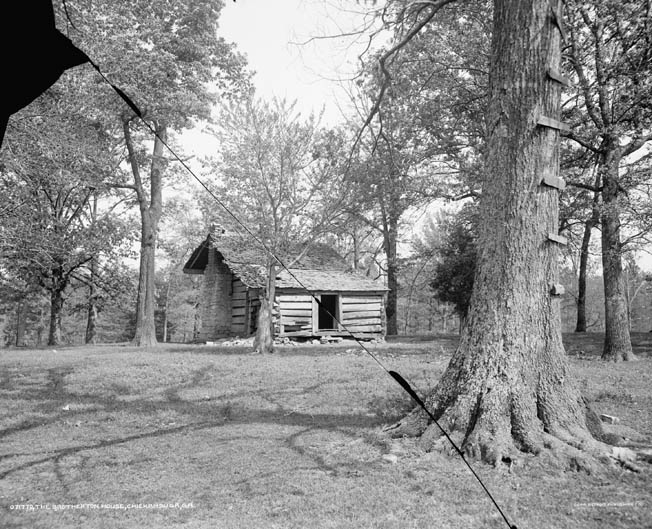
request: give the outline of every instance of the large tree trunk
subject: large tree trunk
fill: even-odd
[[[262,354],[270,354],[274,352],[273,319],[273,307],[275,296],[275,281],[277,270],[276,264],[272,262],[268,267],[267,285],[260,299],[261,305],[258,314],[258,318],[256,334],[254,341],[254,350]]]
[[[560,87],[547,76],[548,68],[560,66],[559,32],[552,21],[548,0],[496,0],[495,6],[491,72],[491,96],[487,119],[489,130],[481,206],[482,218],[478,262],[469,312],[457,350],[439,383],[427,399],[429,409],[469,456],[496,463],[521,451],[537,453],[544,447],[558,446],[558,453],[578,452],[571,446],[599,447],[589,432],[586,417],[587,407],[572,379],[562,343],[559,300],[551,295],[551,289],[558,280],[558,248],[547,236],[558,232],[558,190],[541,184],[542,176],[557,177],[559,172],[558,151],[559,134],[555,129],[536,125],[540,115],[556,119],[559,114]],[[425,414],[414,412],[395,427],[396,434],[422,433],[425,445],[441,444],[438,427],[428,424]],[[561,1],[552,2],[559,8]]]
[[[602,191],[603,203],[601,219],[602,233],[602,252],[603,278],[605,301],[605,337],[602,358],[606,360],[621,361],[635,360],[631,344],[625,280],[622,263],[622,246],[620,238],[620,222],[618,198],[619,190],[618,176],[619,160],[616,143],[613,148],[606,145],[602,161],[603,183]]]
[[[155,318],[155,259],[156,235],[148,215],[143,215],[142,220],[140,260],[139,277],[136,307],[136,326],[135,335],[132,341],[136,345],[146,347],[156,345]]]
[[[139,280],[136,307],[136,326],[135,335],[132,341],[135,345],[146,347],[156,345],[155,306],[155,254],[158,232],[158,225],[162,211],[162,199],[163,173],[165,166],[165,161],[163,156],[164,142],[167,138],[167,127],[161,123],[154,123],[156,134],[152,156],[150,172],[150,185],[149,202],[145,193],[134,145],[131,134],[129,120],[124,120],[123,129],[134,180],[134,188],[139,204],[141,216],[141,238]]]

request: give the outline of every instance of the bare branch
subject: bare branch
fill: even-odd
[[[440,9],[457,0],[441,0],[437,1],[425,0],[419,0],[409,5],[421,5],[426,4],[425,7],[430,8],[428,13],[409,30],[401,40],[381,55],[378,61],[379,68],[383,75],[379,93],[368,115],[354,140],[351,151],[351,158],[357,146],[365,129],[370,125],[375,115],[379,112],[381,103],[388,88],[392,78],[387,66],[387,61],[393,57],[415,37],[434,17]]]
[[[570,131],[562,133],[562,137],[569,139],[576,142],[583,147],[595,153],[600,152],[599,148],[595,146],[588,140]]]

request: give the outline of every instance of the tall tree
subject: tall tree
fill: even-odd
[[[622,213],[628,189],[632,186],[623,175],[623,162],[640,151],[652,138],[652,91],[650,81],[652,77],[652,22],[649,4],[635,0],[620,2],[609,0],[593,0],[589,2],[570,0],[565,4],[569,29],[568,63],[578,93],[570,100],[582,110],[573,113],[573,130],[568,136],[596,155],[600,185],[596,189],[601,195],[600,221],[601,225],[603,274],[605,295],[605,339],[602,358],[616,361],[633,359],[627,314],[626,290],[622,261],[623,252]]]
[[[154,3],[142,0],[127,3],[117,0],[104,0],[100,2],[68,1],[68,9],[80,29],[79,44],[103,70],[109,73],[112,81],[131,97],[142,113],[142,121],[109,90],[98,102],[105,111],[105,122],[124,143],[133,181],[114,182],[116,186],[130,189],[135,195],[141,216],[140,267],[136,309],[136,327],[133,343],[146,347],[156,343],[155,320],[155,254],[160,220],[163,208],[163,190],[167,165],[164,143],[171,141],[170,131],[180,131],[191,126],[195,119],[210,119],[210,110],[218,95],[247,89],[247,77],[244,73],[244,58],[235,52],[233,46],[217,36],[217,22],[224,3],[220,0],[165,0]]]
[[[101,255],[110,260],[120,256],[121,244],[129,232],[121,220],[106,213],[93,219],[92,200],[111,167],[111,142],[94,120],[86,118],[79,112],[78,100],[70,97],[77,76],[71,74],[67,84],[51,89],[28,108],[17,115],[6,139],[2,155],[3,166],[0,172],[0,186],[9,205],[0,253],[6,267],[14,271],[28,283],[42,287],[50,295],[50,322],[48,344],[55,345],[62,342],[61,322],[65,298],[64,294],[74,278],[84,272],[90,262]]]
[[[221,145],[214,173],[222,176],[216,188],[230,210],[237,215],[255,237],[257,242],[232,218],[224,212],[220,212],[220,224],[229,228],[230,233],[241,238],[241,245],[257,255],[265,278],[265,287],[262,292],[256,339],[257,350],[262,353],[272,352],[273,348],[271,324],[275,291],[275,281],[279,264],[272,254],[280,258],[287,267],[291,266],[313,242],[323,235],[333,219],[341,210],[341,168],[339,164],[343,142],[341,136],[334,132],[321,130],[314,114],[304,119],[295,111],[295,105],[276,99],[269,103],[252,97],[224,109],[217,132]],[[215,203],[207,197],[207,210],[215,211]]]
[[[599,226],[600,216],[599,192],[595,190],[600,186],[600,176],[597,172],[594,154],[588,150],[571,142],[564,142],[560,151],[561,165],[561,173],[568,186],[560,196],[560,231],[569,241],[567,253],[571,261],[575,261],[572,250],[575,245],[579,250],[575,268],[577,272],[576,321],[575,332],[586,332],[586,300],[587,278],[592,235],[593,230]]]
[[[486,1],[473,1],[460,6],[455,12],[443,12],[418,34],[412,34],[410,21],[418,25],[423,20],[401,2],[389,2],[388,11],[395,13],[397,21],[394,31],[397,40],[403,43],[401,53],[389,57],[387,48],[378,52],[359,81],[362,93],[358,97],[361,115],[369,116],[361,140],[360,165],[350,172],[350,178],[359,185],[353,210],[368,224],[376,228],[383,241],[388,292],[386,307],[388,334],[397,334],[397,304],[399,265],[398,252],[399,232],[407,212],[425,205],[438,197],[457,198],[476,194],[477,188],[477,158],[482,148],[484,133],[483,104],[486,98],[488,29],[486,22]],[[382,93],[382,98],[374,99],[378,92]]]
[[[560,33],[547,0],[495,0],[494,6],[490,80],[490,101],[487,113],[488,132],[483,185],[480,201],[480,231],[478,239],[478,262],[467,321],[462,333],[459,346],[439,383],[427,399],[428,408],[462,445],[467,454],[495,463],[514,456],[520,451],[536,453],[546,447],[556,446],[560,455],[579,454],[574,447],[581,446],[587,450],[600,448],[588,430],[596,416],[589,411],[570,374],[562,342],[558,299],[554,295],[554,285],[558,282],[557,245],[547,237],[558,232],[558,189],[542,185],[543,178],[557,178],[559,170],[558,150],[559,134],[555,127],[540,124],[540,117],[558,119],[560,112],[560,85],[550,79],[549,70],[560,65]],[[419,413],[414,413],[397,425],[396,433],[425,433],[426,439],[439,438],[440,432]],[[558,0],[551,5],[558,13],[562,3]]]

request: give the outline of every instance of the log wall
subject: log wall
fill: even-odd
[[[382,323],[383,296],[366,293],[356,294],[345,293],[340,296],[340,302],[342,317],[342,322],[345,327],[355,335],[365,333],[382,334],[383,330]]]
[[[240,279],[234,276],[232,283],[232,296],[231,325],[231,333],[235,335],[243,336],[248,334],[248,325],[250,321],[250,303],[249,294],[247,288]]]
[[[384,334],[382,314],[383,309],[383,295],[370,293],[339,293],[339,319],[347,329],[357,336],[377,336]],[[281,321],[280,334],[287,336],[313,336],[321,334],[336,334],[345,336],[349,333],[344,330],[340,332],[325,331],[320,333],[317,329],[318,308],[316,303],[309,294],[279,292],[277,296]]]
[[[287,334],[291,333],[297,335],[303,334],[309,337],[313,332],[313,302],[312,297],[308,294],[300,294],[278,293],[276,298],[280,315],[280,328],[281,334]]]

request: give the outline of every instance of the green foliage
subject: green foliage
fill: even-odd
[[[368,151],[387,171],[390,178],[380,191],[389,196],[387,210],[403,211],[425,199],[444,196],[450,197],[477,191],[479,187],[479,172],[478,159],[483,148],[485,132],[484,113],[488,93],[489,45],[491,34],[491,5],[483,0],[453,4],[442,12],[399,50],[386,65],[391,81],[376,66],[377,60],[386,50],[381,50],[373,57],[359,82],[365,98],[373,100],[383,91],[376,118],[369,125]],[[409,22],[402,14],[395,25],[395,41],[401,41]],[[365,172],[381,180],[385,178],[377,167]],[[404,6],[392,5],[402,13]],[[361,111],[370,112],[363,104]]]
[[[60,311],[64,301],[63,294],[73,282],[95,281],[101,278],[89,278],[89,266],[92,261],[102,261],[108,270],[113,270],[117,261],[128,253],[131,229],[126,221],[110,209],[111,202],[103,183],[110,173],[113,142],[95,121],[85,116],[78,82],[79,76],[73,72],[17,116],[9,130],[0,168],[0,191],[6,198],[6,207],[3,211],[2,236],[0,243],[0,259],[8,275],[26,285],[19,303],[43,289],[57,305],[51,311]],[[98,212],[96,205],[99,196],[107,207]],[[52,322],[51,334],[60,332],[59,323]]]
[[[452,303],[460,317],[466,317],[473,287],[477,256],[476,235],[474,213],[472,209],[468,207],[449,220],[442,223],[440,227],[443,233],[441,246],[438,251],[439,256],[430,285],[439,301]]]
[[[593,0],[589,2],[570,0],[565,3],[565,22],[569,29],[569,42],[563,55],[565,73],[572,81],[566,89],[563,118],[573,129],[568,135],[571,140],[562,148],[562,165],[564,176],[570,183],[602,194],[604,198],[617,197],[617,204],[611,203],[608,207],[617,209],[622,231],[622,249],[633,244],[647,243],[647,235],[652,228],[650,213],[649,175],[652,156],[644,147],[652,138],[652,48],[650,44],[650,23],[649,10],[645,3],[633,0],[618,2],[611,0]],[[577,200],[578,194],[567,190],[562,198],[565,209],[566,226],[571,227],[574,219],[584,220],[590,216],[592,195],[584,191],[584,200]],[[601,206],[598,213],[605,213]]]
[[[216,35],[217,23],[224,2],[218,0],[164,0],[153,3],[143,0],[124,2],[120,0],[103,0],[99,2],[86,0],[70,0],[67,5],[78,31],[71,31],[71,38],[108,74],[112,81],[128,94],[143,112],[146,119],[164,122],[174,130],[190,126],[193,118],[208,119],[218,93],[237,93],[248,90],[248,77],[244,72],[245,58],[235,51],[234,45],[227,43]],[[120,116],[130,112],[108,86],[101,84],[97,93],[104,95],[96,108],[108,116]]]
[[[90,93],[89,111],[112,137],[118,138],[127,150],[126,160],[131,171],[115,170],[110,186],[126,190],[132,205],[138,205],[141,218],[141,235],[140,270],[136,304],[137,323],[134,341],[142,345],[151,345],[156,342],[154,330],[155,249],[163,207],[163,189],[169,172],[164,143],[174,143],[167,133],[191,127],[198,120],[210,120],[212,107],[219,96],[238,95],[249,90],[249,75],[244,71],[245,59],[229,44],[217,36],[217,21],[224,2],[220,0],[163,0],[154,4],[141,0],[132,2],[71,0],[66,7],[79,28],[71,36],[102,70],[138,107],[143,121],[136,119],[134,113],[94,71],[87,69],[86,83]],[[60,12],[60,24],[66,24],[66,17]]]
[[[138,274],[133,268],[123,265],[117,265],[113,263],[107,263],[97,268],[94,284],[93,301],[98,312],[96,324],[96,343],[114,343],[127,342],[133,334],[133,324],[135,319],[133,293],[137,288]],[[72,282],[63,316],[62,327],[62,338],[65,343],[76,344],[81,344],[85,343],[88,310],[90,299],[89,284],[90,276],[86,275],[82,280],[76,280]]]
[[[343,140],[336,132],[321,129],[317,117],[313,115],[304,118],[295,109],[295,103],[275,99],[269,102],[252,97],[224,107],[215,133],[220,141],[220,152],[213,162],[213,172],[221,177],[212,184],[216,194],[239,219],[270,249],[289,263],[297,256],[297,250],[314,241],[326,231],[328,224],[341,210],[341,165]],[[214,199],[203,194],[199,197],[207,224],[217,223],[227,228],[229,233],[240,235],[247,246],[255,247],[256,243],[230,215],[216,206]],[[268,259],[261,247],[257,249],[261,256],[261,263]]]

